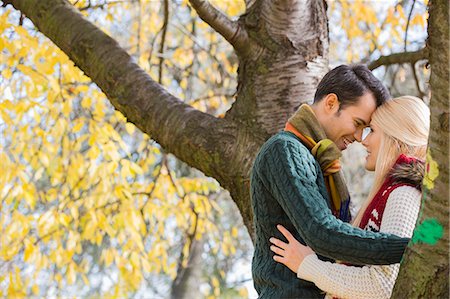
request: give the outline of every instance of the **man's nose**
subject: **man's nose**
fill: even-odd
[[[355,132],[354,135],[355,140],[359,142],[363,141],[362,140],[362,136],[363,130],[362,128],[358,128]]]

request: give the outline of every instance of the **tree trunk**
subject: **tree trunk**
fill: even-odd
[[[431,127],[429,141],[429,154],[427,158],[427,170],[423,185],[424,194],[422,202],[422,208],[412,240],[409,245],[402,262],[400,272],[391,298],[449,298],[449,261],[448,257],[449,249],[449,207],[448,203],[449,197],[449,131],[449,74],[448,70],[449,62],[449,1],[430,1],[429,8],[428,34],[429,36],[428,43],[431,67],[431,76],[430,81],[432,93],[430,105],[431,111]]]
[[[312,101],[316,87],[319,81],[327,71],[328,63],[328,31],[326,13],[326,5],[324,1],[287,0],[283,1],[263,0],[255,3],[240,19],[240,24],[246,30],[253,41],[263,47],[255,55],[249,56],[238,55],[240,63],[238,73],[238,98],[226,116],[227,119],[232,119],[262,133],[267,137],[274,134],[284,127],[286,121],[295,111],[299,104]]]
[[[1,0],[7,4],[11,4],[27,16],[41,32],[53,41],[88,76],[101,88],[116,109],[123,113],[125,117],[176,157],[217,180],[231,195],[238,207],[251,237],[253,237],[253,225],[249,191],[249,176],[252,163],[260,146],[270,136],[282,128],[286,120],[302,102],[311,101],[317,82],[327,70],[328,60],[328,33],[325,1],[285,0],[257,0],[249,2],[249,10],[235,23],[213,10],[207,1],[191,0],[192,5],[203,19],[208,22],[234,46],[240,59],[237,98],[233,106],[224,118],[217,118],[194,109],[172,95],[148,76],[115,41],[83,17],[71,4],[64,0]]]

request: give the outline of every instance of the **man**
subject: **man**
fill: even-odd
[[[302,105],[286,124],[285,130],[270,138],[262,147],[255,160],[251,176],[251,193],[256,235],[252,272],[255,286],[260,298],[322,298],[323,294],[312,283],[298,279],[295,274],[286,267],[274,261],[270,246],[269,238],[273,236],[284,239],[275,226],[281,224],[293,233],[294,237],[306,243],[317,253],[335,259],[353,263],[366,264],[390,264],[399,262],[406,246],[408,240],[391,235],[363,231],[342,221],[350,221],[348,192],[339,169],[340,152],[355,140],[361,141],[362,130],[370,123],[371,115],[379,105],[389,99],[389,93],[379,80],[363,65],[348,66],[342,65],[328,72],[319,83],[312,106]]]

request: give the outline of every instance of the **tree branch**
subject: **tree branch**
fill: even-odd
[[[137,31],[137,35],[136,39],[137,39],[136,53],[136,57],[139,59],[141,56],[141,50],[140,46],[141,42],[141,37],[142,19],[142,4],[141,0],[138,0],[138,27],[136,31]]]
[[[84,11],[90,9],[95,9],[99,8],[102,9],[109,5],[119,4],[121,3],[130,2],[125,0],[122,1],[118,0],[120,1],[115,1],[107,2],[100,4],[92,5],[89,1],[88,5],[79,8],[80,11]],[[75,6],[78,1],[73,4]]]
[[[213,6],[206,0],[189,0],[190,4],[198,14],[200,18],[212,27],[217,32],[221,35],[233,46],[236,51],[245,56],[249,55],[259,48],[249,37],[246,30],[237,22],[232,21],[225,15]]]
[[[169,20],[169,5],[168,0],[164,0],[164,22],[161,29],[162,31],[161,41],[160,46],[159,52],[160,56],[159,64],[158,79],[158,83],[162,84],[163,67],[164,61],[164,51],[168,26]]]
[[[368,65],[369,70],[373,70],[383,65],[385,66],[394,64],[411,63],[415,63],[420,60],[428,59],[428,50],[426,47],[418,51],[410,52],[396,53],[386,56],[382,56]]]
[[[406,53],[407,49],[407,43],[408,31],[412,14],[416,0],[413,0],[410,11],[408,17],[405,31],[404,44],[404,50]]]
[[[116,41],[103,32],[81,15],[82,14],[65,0],[12,0],[13,6],[25,14],[36,26],[44,34],[48,37],[82,70],[97,84],[108,97],[114,107],[125,115],[128,121],[132,122],[142,131],[148,134],[168,152],[173,153],[176,157],[219,181],[223,187],[231,189],[237,185],[243,185],[242,181],[248,177],[254,156],[248,156],[248,152],[256,154],[263,141],[245,127],[231,121],[200,112],[169,93],[134,62],[130,55],[120,47]],[[248,193],[247,187],[243,186],[239,192]]]

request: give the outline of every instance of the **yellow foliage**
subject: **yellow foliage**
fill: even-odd
[[[232,238],[237,238],[238,236],[238,231],[237,227],[233,227],[231,231],[231,234]]]
[[[2,76],[6,79],[10,79],[12,75],[12,71],[9,69],[5,69],[1,72],[1,76]],[[1,49],[1,45],[0,47]]]
[[[240,0],[211,0],[210,2],[215,6],[221,10],[226,14],[231,17],[239,16],[240,15],[244,12],[245,6],[245,2]]]
[[[68,283],[70,284],[74,284],[76,279],[77,274],[76,273],[75,267],[76,267],[74,262],[72,262],[68,265],[66,273]]]
[[[337,22],[340,26],[348,41],[346,42],[341,39],[337,40],[336,50],[332,47],[332,52],[345,53],[343,61],[350,62],[358,62],[364,58],[369,58],[373,52],[397,52],[392,50],[393,43],[402,44],[407,22],[407,17],[409,10],[406,13],[402,3],[395,6],[382,3],[383,5],[376,1],[349,1],[347,0],[335,2],[330,6],[331,12],[330,16],[337,16]],[[410,22],[410,26],[420,26],[423,31],[426,21],[426,14],[419,12],[416,5]],[[422,0],[424,7],[426,7],[426,1]]]
[[[422,27],[425,27],[427,18],[428,18],[428,14],[422,15],[421,15],[418,14],[413,17],[412,18],[410,22],[411,25],[418,25]]]
[[[89,271],[100,264],[113,273],[118,274],[108,295],[121,299],[142,286],[144,276],[162,274],[174,279],[177,273],[177,257],[167,254],[177,248],[180,237],[195,232],[195,238],[200,239],[204,233],[219,235],[213,217],[223,211],[209,196],[221,190],[215,181],[201,176],[178,177],[171,164],[158,166],[164,154],[153,142],[110,105],[105,95],[70,61],[66,55],[29,25],[19,26],[17,16],[12,16],[10,8],[0,12],[0,90],[4,96],[0,101],[0,137],[7,150],[0,149],[0,196],[2,200],[2,215],[9,215],[0,218],[1,232],[0,258],[6,262],[16,263],[22,266],[2,275],[2,297],[44,297],[48,283],[61,291],[68,285],[92,285],[99,282]],[[206,96],[210,90],[209,82],[221,82],[224,93],[232,90],[237,66],[224,52],[232,49],[224,40],[212,34],[203,21],[196,19],[198,38],[188,31],[193,27],[191,21],[171,27],[166,46],[172,49],[164,66],[172,71],[164,71],[164,82],[173,83],[172,70],[183,67],[182,74],[190,75],[180,82],[181,90],[173,91],[199,98]],[[157,73],[157,69],[150,64],[160,61],[155,47],[152,57],[148,57],[151,43],[162,25],[162,18],[155,7],[162,4],[154,1],[142,1],[142,13],[141,40],[131,39],[141,47],[138,59],[149,73]],[[243,13],[244,1],[227,1],[213,3],[231,17]],[[101,25],[108,29],[110,19],[118,20],[123,17],[123,11],[106,6]],[[223,109],[230,105],[217,96],[200,103],[204,108]],[[205,67],[198,74],[195,68],[188,69],[194,63]],[[226,72],[225,80],[217,75],[219,66]],[[71,1],[78,7],[86,6],[88,1]],[[43,272],[50,276],[44,283],[38,276]],[[99,252],[100,257],[97,261],[91,252]],[[212,45],[214,56],[207,52]],[[201,40],[201,36],[209,36],[206,41]],[[182,45],[174,47],[175,41]]]

